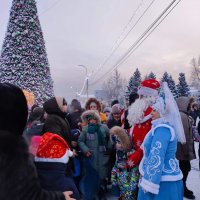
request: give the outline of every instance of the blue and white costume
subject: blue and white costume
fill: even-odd
[[[146,136],[143,145],[144,155],[142,160],[139,166],[139,169],[141,176],[140,184],[139,189],[138,200],[181,200],[183,199],[182,172],[180,171],[178,161],[176,160],[177,138],[174,128],[167,123],[164,122],[164,118],[160,118],[152,121],[152,128]]]

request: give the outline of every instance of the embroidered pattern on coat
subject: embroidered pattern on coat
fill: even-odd
[[[152,149],[151,152],[151,156],[148,162],[147,171],[147,175],[149,176],[149,180],[152,180],[152,178],[156,173],[160,172],[160,169],[158,167],[161,163],[161,159],[159,155],[160,151],[160,150],[162,146],[161,142],[157,141],[156,140],[155,145]]]
[[[164,168],[163,171],[167,173],[179,172],[179,167],[176,159],[170,159],[169,162],[170,169],[168,169]]]

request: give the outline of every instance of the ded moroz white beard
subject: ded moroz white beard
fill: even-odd
[[[142,121],[144,117],[144,113],[147,109],[150,106],[155,102],[156,98],[157,97],[143,97],[139,99],[138,99],[132,104],[131,105],[128,109],[128,114],[127,118],[129,122],[130,125],[132,126],[136,124],[142,123]]]

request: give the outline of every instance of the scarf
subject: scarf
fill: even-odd
[[[103,146],[104,145],[105,147],[106,143],[106,142],[100,129],[100,125],[98,124],[88,124],[88,133],[91,134],[95,134],[96,131],[98,138],[98,142],[99,146]]]

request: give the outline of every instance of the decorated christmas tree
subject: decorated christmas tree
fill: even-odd
[[[177,89],[178,94],[179,98],[181,96],[189,96],[190,94],[190,90],[185,78],[185,74],[183,73],[179,73],[179,79],[178,77],[179,81],[179,84],[178,82]]]
[[[10,17],[5,38],[2,49],[0,59],[0,82],[8,82],[14,84],[18,86],[22,89],[34,94],[37,103],[41,104],[47,99],[53,96],[53,80],[52,82],[50,71],[43,35],[38,17],[36,4],[35,0],[13,0],[13,2],[10,13]]]
[[[141,81],[141,74],[139,70],[137,69],[139,68],[137,68],[133,75],[131,77],[129,81],[128,90],[129,94],[132,93],[137,93],[138,87],[140,85]]]

